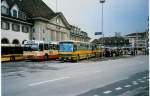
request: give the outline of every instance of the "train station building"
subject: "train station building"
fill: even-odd
[[[86,41],[90,39],[87,34],[86,32],[75,30],[79,28],[75,27],[75,28],[70,25],[64,15],[60,12],[55,12],[50,8],[41,0],[1,0],[1,43],[4,44],[22,44],[27,40],[39,40],[43,41],[52,42],[50,41],[56,42],[64,40],[71,40],[82,41]]]
[[[90,42],[88,41],[92,38],[88,37],[88,34],[85,32],[81,30],[81,28],[71,25],[70,36],[70,40],[79,41],[86,42]]]

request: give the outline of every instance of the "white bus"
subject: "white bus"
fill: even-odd
[[[50,42],[50,43],[48,42],[33,40],[29,41],[26,41],[24,45],[23,52],[23,57],[24,55],[25,59],[36,60],[43,60],[54,59],[59,58],[58,54],[57,43]]]

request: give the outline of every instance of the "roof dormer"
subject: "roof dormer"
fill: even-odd
[[[1,3],[1,14],[3,14],[8,15],[9,13],[9,7],[7,2],[5,1],[7,0],[3,0]]]
[[[17,18],[18,18],[19,7],[18,9],[18,7],[15,3],[12,7],[10,13],[11,11],[11,16]]]

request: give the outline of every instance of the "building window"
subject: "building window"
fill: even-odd
[[[55,41],[55,31],[51,31],[51,40],[54,41]]]
[[[20,31],[20,25],[18,24],[14,24],[16,23],[12,24],[12,30],[15,31]]]
[[[11,29],[10,28],[10,26],[9,22],[6,22],[2,21],[1,24],[1,28],[7,30]]]
[[[8,8],[6,6],[2,5],[1,7],[1,11],[3,15],[4,14],[7,15],[8,13]]]
[[[13,10],[13,12],[12,16],[17,18],[17,10]]]
[[[18,17],[21,19],[26,20],[26,18],[27,18],[25,13],[20,11],[18,13]]]
[[[29,27],[27,26],[22,26],[22,32],[28,33],[29,31]]]
[[[1,41],[1,44],[9,44],[9,40],[7,38],[3,38]]]
[[[19,44],[19,40],[15,39],[14,39],[12,43],[13,44]]]
[[[60,26],[56,26],[56,29],[59,30],[62,28]]]
[[[32,30],[33,34],[35,31],[34,27]]]
[[[58,31],[56,31],[56,41],[60,41],[60,32]]]

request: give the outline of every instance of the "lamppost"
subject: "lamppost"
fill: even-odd
[[[103,3],[105,3],[105,0],[100,0],[100,2],[102,5],[102,15],[101,22],[101,26],[102,30],[101,31],[103,36],[102,37],[102,44],[104,48],[104,38],[103,25]],[[105,50],[102,50],[102,58],[103,56],[103,51]]]

